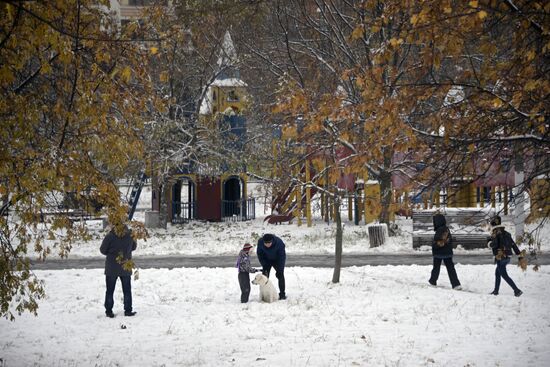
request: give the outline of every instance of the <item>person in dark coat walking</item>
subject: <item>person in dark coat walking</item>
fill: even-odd
[[[286,299],[284,270],[286,259],[285,243],[280,238],[271,234],[264,234],[263,237],[258,240],[257,247],[257,253],[258,259],[262,267],[262,273],[269,278],[270,271],[272,267],[275,269],[279,288],[279,299],[282,300]]]
[[[441,214],[437,214],[433,216],[433,223],[435,232],[432,244],[433,267],[429,281],[431,285],[436,286],[440,271],[440,267],[442,262],[445,264],[452,288],[458,290],[462,289],[461,285],[459,281],[453,261],[453,253],[452,236],[450,231],[446,224],[445,216]]]
[[[512,254],[512,250],[518,257],[521,253],[515,242],[513,240],[510,233],[505,230],[501,222],[501,218],[499,216],[495,216],[490,223],[492,229],[491,240],[489,244],[495,257],[495,262],[496,266],[495,273],[495,281],[494,290],[490,293],[493,295],[498,295],[501,281],[501,277],[508,283],[513,290],[516,297],[520,297],[523,293],[516,285],[507,273],[506,267],[510,262],[510,257]],[[520,255],[520,262],[522,258]]]
[[[250,290],[251,290],[250,282],[250,278],[249,274],[257,272],[258,270],[252,267],[250,263],[250,251],[253,247],[250,243],[246,243],[241,250],[238,255],[237,261],[238,275],[238,279],[241,291],[241,303],[247,303],[249,299]]]
[[[133,272],[124,268],[124,264],[128,262],[132,257],[132,252],[137,248],[137,243],[132,237],[130,229],[125,225],[121,234],[117,234],[114,227],[106,236],[100,247],[100,252],[106,256],[105,265],[106,292],[104,305],[106,316],[112,318],[114,317],[113,309],[114,301],[113,296],[116,284],[118,278],[120,278],[122,286],[124,303],[124,312],[125,316],[133,316],[137,313],[132,310],[131,276]]]

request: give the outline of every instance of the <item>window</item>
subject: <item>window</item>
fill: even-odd
[[[234,90],[230,90],[227,95],[227,101],[234,102],[240,101],[238,96]]]

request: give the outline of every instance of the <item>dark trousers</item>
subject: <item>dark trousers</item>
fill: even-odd
[[[106,276],[106,287],[105,302],[104,304],[106,311],[112,311],[114,303],[113,295],[115,290],[116,283],[118,278],[120,278],[122,285],[123,294],[124,302],[124,312],[132,312],[132,305],[131,282],[131,276],[119,276],[121,277],[113,276]]]
[[[511,279],[507,273],[506,266],[510,262],[510,258],[506,258],[504,259],[496,261],[495,278],[495,285],[494,290],[497,294],[500,288],[501,278],[503,278],[510,286],[514,291],[518,293],[519,289],[515,284],[513,280]]]
[[[249,299],[250,289],[251,291],[250,281],[250,277],[248,272],[239,272],[238,274],[238,278],[239,284],[241,291],[241,303],[247,303]]]
[[[270,271],[272,267],[274,268],[276,272],[276,276],[278,280],[279,291],[279,295],[285,295],[285,281],[284,272],[284,268],[283,266],[280,270],[275,264],[271,264],[266,267],[263,267],[262,273],[269,278]]]
[[[451,284],[452,288],[460,285],[454,264],[452,258],[452,257],[445,258],[441,258],[433,257],[433,268],[431,272],[430,283],[436,284],[439,276],[440,272],[441,263],[444,261]]]

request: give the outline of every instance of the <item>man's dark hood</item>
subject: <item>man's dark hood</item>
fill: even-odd
[[[440,214],[437,214],[433,216],[433,220],[434,230],[437,230],[438,228],[446,226],[446,220],[444,215]]]

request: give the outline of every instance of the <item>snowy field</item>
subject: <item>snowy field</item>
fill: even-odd
[[[133,319],[122,316],[122,292],[119,282],[115,293],[115,319],[105,318],[103,306],[105,284],[102,270],[35,271],[39,278],[45,281],[47,298],[41,301],[37,318],[25,313],[12,322],[0,318],[0,367],[37,366],[354,366],[550,366],[550,268],[542,266],[540,272],[521,272],[514,260],[507,270],[524,294],[516,299],[511,289],[503,281],[499,297],[489,295],[494,283],[494,267],[490,265],[456,265],[464,291],[451,291],[445,267],[442,268],[438,288],[427,285],[431,266],[371,266],[343,268],[339,285],[331,283],[332,269],[293,267],[286,269],[288,299],[271,304],[259,303],[259,288],[252,286],[251,300],[246,306],[239,302],[240,292],[235,268],[140,269],[140,279],[133,281],[134,308],[138,313]],[[196,222],[150,231],[151,239],[139,242],[135,257],[176,254],[200,255],[237,254],[245,241],[254,243],[264,232],[274,233],[285,240],[288,257],[294,254],[334,254],[335,226],[316,219],[313,227],[283,224],[275,226],[264,223],[264,206],[258,199],[256,209],[257,219],[248,222],[210,223]],[[345,221],[343,253],[418,253],[412,247],[410,219],[399,218],[399,235],[390,238],[380,247],[370,249],[366,226]],[[74,244],[70,257],[100,257],[98,248],[105,233],[98,221],[88,222],[93,235],[93,240]],[[538,234],[542,252],[547,251],[550,241],[550,227],[547,223]],[[141,203],[136,219],[141,221],[148,203]],[[474,252],[491,256],[489,249],[479,249]],[[472,253],[458,248],[454,253]],[[514,230],[509,222],[505,222],[507,229]],[[422,248],[421,252],[430,253],[430,248]]]
[[[545,266],[538,272],[522,272],[515,266],[509,266],[511,275],[525,294],[519,298],[514,298],[511,290],[505,283],[498,297],[488,295],[493,285],[493,265],[458,265],[457,270],[465,291],[451,291],[444,269],[439,288],[428,286],[429,266],[401,266],[355,267],[342,269],[341,284],[331,284],[332,269],[287,268],[287,300],[269,304],[259,302],[258,288],[253,285],[250,303],[240,305],[236,269],[161,269],[141,270],[139,280],[133,282],[134,308],[138,313],[134,318],[122,317],[122,294],[119,284],[115,293],[115,319],[107,319],[103,312],[104,277],[101,270],[39,271],[38,275],[46,281],[48,298],[42,302],[38,317],[23,315],[14,322],[0,320],[0,356],[7,366],[359,366],[550,366],[550,273]]]

